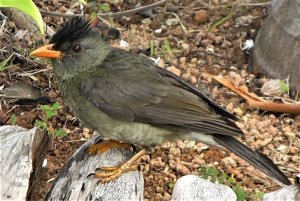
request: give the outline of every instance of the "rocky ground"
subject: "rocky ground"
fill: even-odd
[[[270,157],[284,172],[292,180],[300,170],[299,165],[300,157],[299,127],[296,126],[295,115],[266,112],[250,109],[242,98],[216,82],[208,74],[221,75],[239,86],[245,86],[261,97],[260,88],[269,78],[262,74],[252,74],[248,64],[249,59],[249,52],[241,50],[246,39],[254,38],[263,21],[267,15],[267,4],[255,1],[227,1],[215,0],[182,1],[172,0],[165,6],[157,7],[153,10],[128,17],[110,18],[100,23],[112,26],[120,31],[120,38],[108,41],[113,45],[136,53],[140,52],[158,58],[158,65],[190,81],[219,104],[242,119],[238,126],[244,131],[245,135],[241,140],[254,149],[260,151]],[[0,69],[0,88],[6,88],[18,82],[22,82],[41,89],[44,95],[48,97],[42,104],[58,101],[62,107],[58,111],[58,115],[53,116],[48,122],[51,128],[63,128],[68,135],[64,137],[52,136],[46,158],[48,162],[44,170],[39,186],[34,193],[34,200],[42,200],[50,186],[52,181],[69,158],[93,132],[81,124],[72,114],[61,98],[57,84],[53,78],[51,66],[47,61],[28,57],[30,51],[49,40],[24,31],[17,27],[15,22],[8,19],[1,27],[0,56],[2,61],[15,52],[4,69]],[[214,167],[233,176],[242,186],[252,200],[256,199],[253,195],[256,191],[269,192],[280,187],[247,163],[228,151],[189,141],[168,142],[155,148],[155,153],[144,157],[141,166],[145,180],[145,200],[170,200],[174,184],[179,177],[189,174],[200,175],[199,168],[203,166],[208,167]],[[43,112],[36,101],[23,102],[14,102],[2,97],[0,108],[0,125],[15,124],[27,128],[33,127],[35,121],[42,118]],[[68,1],[52,0],[35,1],[38,6],[44,10],[62,12],[78,12],[79,7]],[[110,11],[115,12],[133,9],[140,1],[132,1],[128,3],[121,1],[110,4]],[[58,30],[66,19],[62,17],[43,16],[45,21],[53,30]],[[293,93],[280,95],[286,99],[295,100]],[[154,2],[150,0],[142,4],[150,4]]]

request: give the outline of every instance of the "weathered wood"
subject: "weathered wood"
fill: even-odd
[[[84,152],[91,145],[101,140],[101,136],[95,136],[88,141],[78,150],[75,153],[59,174],[52,187],[48,193],[45,200],[52,201],[58,200],[63,201],[88,200],[92,201],[99,200],[107,201],[124,200],[143,200],[143,190],[144,186],[142,173],[135,171],[124,174],[116,180],[105,184],[98,183],[98,180],[92,176],[86,177],[91,173],[95,172],[96,168],[104,166],[115,166],[129,159],[133,153],[127,149],[113,149],[100,155],[89,155]]]
[[[16,200],[20,201],[25,200],[30,197],[31,189],[35,188],[36,181],[38,180],[39,171],[43,161],[47,148],[48,139],[48,135],[36,128],[33,128],[29,130],[16,126],[2,126],[0,129],[0,144],[1,152],[0,156],[1,190],[1,195],[0,200]]]
[[[300,5],[300,1],[280,0],[273,0],[269,15],[265,21],[258,34],[255,42],[255,46],[252,59],[253,59],[254,71],[261,71],[258,69],[263,69],[267,74],[280,79],[285,79],[289,76],[290,83],[293,88],[300,89],[300,18],[300,14],[299,9]]]

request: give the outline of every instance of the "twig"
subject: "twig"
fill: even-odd
[[[144,6],[139,7],[134,9],[120,12],[114,13],[98,13],[98,16],[101,17],[108,17],[117,18],[125,16],[132,15],[136,13],[145,11],[154,7],[159,6],[165,3],[168,0],[162,0],[155,3]],[[41,9],[39,9],[42,15],[47,16],[58,17],[71,18],[75,16],[84,16],[81,14],[71,14],[55,12],[51,12]]]
[[[252,7],[263,7],[270,6],[271,4],[271,0],[270,2],[260,3],[240,3],[236,2],[229,5],[233,7],[235,6],[236,7],[241,7],[245,6]],[[195,11],[197,11],[203,9],[208,9],[212,10],[222,8],[224,8],[224,5],[219,5],[221,6],[213,6],[215,7],[208,6],[196,7],[192,9]]]
[[[4,29],[4,25],[5,27],[7,20],[6,22],[7,17],[5,15],[4,16],[0,10],[0,14],[2,18],[3,16],[3,21],[1,26],[0,29],[0,30]]]
[[[15,109],[21,105],[14,105],[11,109],[6,112],[5,115],[6,115],[11,112]]]
[[[35,62],[16,52],[14,51],[13,50],[12,54],[21,60],[24,61],[24,60],[29,63],[36,65],[37,65],[39,64]],[[9,51],[4,49],[0,49],[0,52],[1,54],[6,53],[11,53]]]
[[[185,34],[189,33],[188,32],[186,28],[183,24],[179,17],[176,13],[172,12],[172,13],[179,22],[181,27]]]
[[[39,73],[47,71],[52,69],[53,68],[49,68],[45,69],[42,69],[37,71],[31,72],[27,72],[18,74],[18,76],[29,76]]]

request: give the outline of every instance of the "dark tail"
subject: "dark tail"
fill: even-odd
[[[263,154],[255,152],[234,138],[235,137],[224,135],[214,135],[214,140],[219,144],[223,146],[255,167],[263,172],[268,176],[279,184],[283,186],[287,185],[291,185],[291,183],[289,180],[282,172],[273,162],[272,160]]]

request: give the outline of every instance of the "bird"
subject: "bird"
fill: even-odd
[[[49,44],[38,48],[31,53],[31,56],[49,58],[53,66],[53,72],[64,100],[76,117],[87,127],[96,131],[113,142],[108,147],[125,147],[129,144],[135,144],[145,147],[125,163],[115,167],[102,167],[99,173],[94,174],[105,183],[114,180],[124,173],[135,169],[137,160],[143,156],[150,148],[163,143],[178,140],[189,140],[226,148],[258,169],[279,184],[283,186],[292,184],[285,175],[268,157],[261,153],[254,151],[235,138],[244,135],[243,131],[233,122],[241,120],[219,106],[193,85],[187,81],[163,68],[159,67],[145,56],[135,54],[110,46],[101,36],[98,30],[91,28],[90,21],[80,17],[72,17],[51,39]],[[107,149],[93,145],[91,152],[99,148],[103,152]]]

